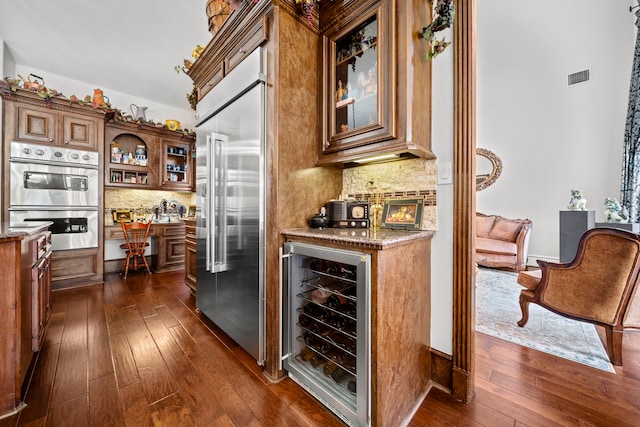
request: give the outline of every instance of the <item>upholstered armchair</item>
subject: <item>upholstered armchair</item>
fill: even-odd
[[[524,287],[520,295],[520,303],[522,318],[517,324],[523,328],[528,320],[528,303],[535,303],[562,316],[595,324],[603,327],[605,331],[605,347],[613,365],[622,365],[622,336],[625,327],[639,328],[638,306],[640,301],[634,303],[640,266],[640,236],[629,232],[611,228],[594,228],[584,233],[579,242],[577,253],[573,261],[565,264],[560,264],[538,261],[541,270],[519,272],[518,283]]]

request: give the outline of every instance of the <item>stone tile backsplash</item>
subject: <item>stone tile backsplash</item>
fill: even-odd
[[[154,206],[158,206],[163,199],[169,201],[175,201],[180,205],[184,205],[188,208],[191,205],[195,205],[195,193],[151,190],[127,189],[105,189],[104,194],[104,205],[105,211],[120,209],[129,209],[134,210],[142,208],[152,209]],[[110,215],[105,215],[106,222]]]
[[[423,207],[422,230],[437,230],[436,208],[437,170],[437,160],[411,159],[400,161],[360,166],[343,170],[343,179],[342,196],[353,197],[359,200],[368,200],[372,206],[378,200],[383,204],[385,200],[408,198],[420,198],[424,200]],[[186,206],[195,205],[195,193],[148,190],[105,189],[105,210],[116,209],[128,209],[151,208],[157,205],[164,199],[168,201],[174,200]]]
[[[437,173],[437,163],[435,159],[430,160],[420,159],[409,159],[400,161],[367,165],[352,168],[344,169],[343,174],[343,196],[353,197],[360,200],[368,200],[372,206],[378,199],[382,204],[386,200],[408,198],[415,199],[420,197],[424,200],[423,207],[422,230],[437,230],[436,205]]]

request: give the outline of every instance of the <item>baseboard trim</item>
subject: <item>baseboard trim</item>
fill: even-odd
[[[559,258],[557,257],[551,257],[540,255],[532,255],[530,254],[527,259],[527,266],[537,266],[537,260],[547,261],[548,262],[559,263]]]
[[[452,356],[432,348],[430,349],[431,357],[431,379],[433,386],[451,393],[453,381],[453,373],[452,375],[453,365]]]

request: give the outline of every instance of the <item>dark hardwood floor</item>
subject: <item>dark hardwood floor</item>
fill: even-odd
[[[26,396],[27,407],[17,415],[0,421],[0,427],[19,426],[181,426],[343,426],[338,419],[289,379],[274,384],[267,381],[254,361],[205,318],[195,312],[195,302],[184,282],[182,272],[157,274],[134,272],[125,281],[119,275],[108,275],[105,285],[54,292],[52,317]],[[472,403],[466,405],[452,401],[446,392],[433,388],[409,425],[411,426],[640,426],[640,332],[626,332],[623,347],[624,366],[612,374],[476,333],[476,396]]]

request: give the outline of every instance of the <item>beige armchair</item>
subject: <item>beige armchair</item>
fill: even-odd
[[[528,320],[528,304],[533,302],[562,316],[599,325],[605,329],[606,337],[605,347],[613,365],[622,365],[622,336],[625,327],[638,328],[637,309],[633,303],[635,297],[640,266],[640,236],[629,232],[611,228],[596,228],[587,231],[580,239],[575,259],[569,263],[561,264],[538,261],[541,270],[519,272],[518,283],[524,287],[520,295],[520,304],[523,318],[517,324],[523,328]]]

